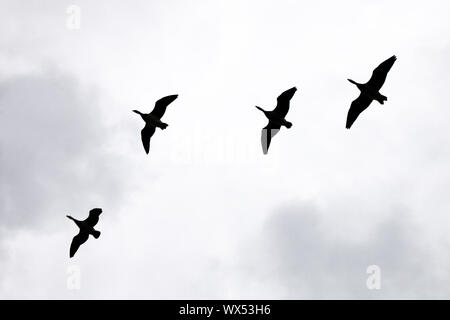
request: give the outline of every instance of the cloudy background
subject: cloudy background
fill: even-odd
[[[0,299],[31,298],[87,299],[91,298],[188,299],[450,298],[450,199],[447,193],[450,186],[449,86],[450,26],[448,1],[203,1],[75,1],[0,0]],[[350,131],[344,129],[348,107],[359,91],[345,79],[365,82],[378,64],[395,53],[398,58],[382,91],[390,100],[383,106],[376,104],[362,114]],[[260,131],[267,121],[253,106],[273,107],[280,92],[297,85],[288,118],[295,126],[276,135],[268,155],[261,154]],[[146,157],[139,137],[144,122],[130,110],[150,111],[156,98],[175,93],[180,95],[163,116],[170,128],[155,134],[150,155]],[[91,240],[70,260],[67,252],[77,227],[64,216],[69,213],[81,219],[95,206],[104,210],[97,228],[103,233],[98,240]],[[378,265],[381,271],[381,290],[367,289],[367,266]],[[81,8],[80,29],[71,29],[70,4]],[[80,270],[80,289],[73,289],[69,284],[74,270]]]

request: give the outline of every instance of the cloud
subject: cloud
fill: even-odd
[[[358,299],[421,298],[437,298],[449,295],[441,285],[443,278],[448,279],[448,274],[440,274],[435,264],[433,252],[422,243],[424,239],[418,228],[410,220],[411,216],[405,208],[394,206],[388,208],[390,216],[380,223],[374,226],[364,235],[352,236],[348,234],[344,237],[338,236],[334,229],[341,227],[345,229],[345,223],[330,225],[323,220],[326,215],[345,215],[345,208],[336,208],[331,212],[325,213],[316,203],[300,203],[279,208],[267,219],[261,232],[245,248],[239,264],[242,278],[246,278],[249,291],[243,287],[238,290],[246,297],[255,298],[255,292],[260,298],[317,299],[339,299],[354,298]],[[366,281],[369,276],[366,272],[369,265],[378,265],[381,270],[381,290],[367,290]],[[348,228],[347,232],[352,233],[352,228]]]
[[[3,227],[32,227],[45,225],[49,226],[56,217],[63,217],[67,212],[78,213],[85,212],[93,206],[114,205],[119,200],[121,183],[115,167],[118,158],[108,152],[108,130],[102,119],[95,90],[88,91],[69,75],[56,70],[48,70],[42,73],[11,78],[0,83],[0,216]]]
[[[117,154],[112,146],[116,137],[114,130],[105,123],[95,89],[84,87],[68,73],[49,68],[42,72],[13,77],[0,82],[0,218],[2,222],[0,228],[0,294],[5,297],[25,296],[30,297],[48,297],[51,292],[69,294],[63,285],[68,259],[68,248],[75,229],[64,216],[69,213],[76,217],[84,218],[92,207],[103,207],[109,221],[120,212],[128,180],[123,178],[124,169],[123,158]],[[39,283],[35,272],[44,273],[47,280],[56,277],[55,281]],[[39,261],[43,257],[46,262]]]

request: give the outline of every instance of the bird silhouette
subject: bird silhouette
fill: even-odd
[[[282,125],[288,128],[292,128],[292,123],[287,121],[285,118],[289,110],[290,101],[298,88],[294,87],[285,91],[277,97],[277,104],[275,108],[271,111],[267,111],[257,106],[255,107],[259,110],[262,111],[269,120],[268,124],[262,129],[261,134],[261,141],[263,152],[266,155],[272,139],[279,131]]]
[[[146,153],[149,154],[150,144],[150,140],[154,133],[157,127],[163,130],[167,128],[168,124],[162,122],[161,119],[165,112],[168,105],[174,101],[179,95],[170,95],[160,99],[156,101],[154,109],[148,114],[144,114],[137,110],[132,111],[140,115],[145,122],[145,126],[141,131],[141,139]]]
[[[102,208],[95,208],[90,210],[88,218],[83,221],[78,220],[74,218],[69,215],[67,217],[75,222],[75,224],[80,228],[79,232],[73,239],[70,248],[70,259],[74,256],[80,246],[85,243],[89,239],[89,235],[93,235],[96,239],[100,236],[100,232],[94,229],[94,226],[99,222],[99,216],[102,212]]]
[[[382,87],[386,79],[388,73],[396,60],[396,56],[395,55],[380,64],[373,72],[372,76],[368,82],[363,84],[358,83],[350,79],[348,81],[356,85],[360,91],[360,94],[357,99],[353,101],[348,112],[346,124],[346,128],[349,129],[361,113],[366,109],[367,109],[374,99],[380,103],[380,104],[384,104],[384,101],[387,101],[387,97],[381,94],[379,91]]]

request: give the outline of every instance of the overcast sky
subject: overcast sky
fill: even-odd
[[[302,1],[286,0],[240,1],[74,1],[0,0],[0,298],[87,299],[91,298],[184,299],[450,298],[450,199],[449,88],[450,25],[448,1]],[[351,130],[345,130],[346,112],[359,90],[345,79],[366,82],[377,65],[394,54],[398,57],[381,92],[389,98],[383,106],[375,103],[357,119]],[[287,118],[294,126],[284,129],[273,139],[268,155],[261,154],[260,131],[267,121],[254,105],[271,109],[281,91],[297,86]],[[170,127],[153,135],[150,156],[145,154],[139,136],[144,123],[131,109],[149,112],[158,98],[178,93],[163,119]],[[68,214],[83,220],[93,206],[104,208],[97,227],[102,233],[98,240],[92,238],[69,260],[69,245],[78,228],[64,216]],[[381,271],[381,290],[368,290],[366,267],[377,264]],[[81,9],[80,29],[72,29],[67,10],[71,4]],[[80,271],[80,289],[66,285],[75,267]]]

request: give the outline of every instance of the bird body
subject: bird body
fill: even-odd
[[[74,256],[80,246],[87,241],[90,235],[97,239],[101,235],[100,231],[95,230],[94,227],[98,222],[99,216],[102,212],[102,208],[93,208],[89,213],[88,218],[82,221],[76,219],[69,215],[66,217],[70,219],[79,227],[79,232],[73,239],[70,248],[70,259]]]
[[[273,111],[269,111],[265,110],[258,106],[255,107],[259,110],[262,111],[269,121],[269,123],[262,129],[261,136],[261,142],[264,155],[267,154],[272,138],[277,134],[282,126],[286,127],[288,129],[292,127],[292,123],[286,120],[285,118],[289,110],[290,105],[290,101],[297,90],[295,86],[283,92],[277,99],[277,104]]]
[[[396,56],[394,55],[382,63],[373,71],[371,79],[367,83],[363,84],[357,82],[350,79],[348,81],[356,85],[360,91],[360,95],[357,99],[353,101],[349,110],[347,116],[346,128],[349,129],[358,117],[363,111],[369,107],[373,100],[375,100],[381,104],[387,101],[387,97],[383,95],[379,92],[383,85],[386,79],[388,73],[396,60]]]
[[[67,215],[67,217],[75,222],[76,224],[82,231],[94,236],[96,238],[98,238],[100,234],[100,232],[94,229],[95,228],[84,221],[82,221],[75,219],[69,215]]]
[[[262,111],[271,122],[276,125],[282,127],[280,126],[284,126],[288,128],[292,127],[292,123],[281,117],[276,113],[275,113],[272,111],[267,111],[258,106],[256,106],[257,109]]]
[[[167,128],[169,125],[161,121],[161,119],[165,112],[168,105],[176,99],[179,95],[172,95],[161,98],[157,101],[153,110],[149,113],[145,114],[137,110],[132,110],[141,116],[145,123],[145,127],[141,131],[141,139],[146,153],[149,153],[150,144],[150,140],[158,127],[163,130]]]
[[[354,81],[350,79],[348,79],[348,81],[356,85],[362,95],[372,100],[375,100],[382,104],[388,99],[378,91],[367,84],[361,84]]]
[[[169,125],[165,123],[160,120],[161,119],[155,116],[150,113],[148,114],[144,114],[137,110],[134,110],[132,111],[138,114],[139,114],[144,121],[151,126],[157,127],[162,129],[163,130],[167,128],[168,126]]]

